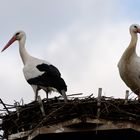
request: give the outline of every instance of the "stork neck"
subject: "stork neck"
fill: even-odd
[[[135,51],[137,43],[138,37],[137,33],[132,32],[131,35],[131,40],[129,46],[129,48],[133,48],[131,49]]]
[[[130,61],[128,60],[132,57],[130,56],[136,55],[136,50],[137,40],[138,38],[137,33],[132,32],[131,35],[131,40],[129,45],[124,54],[125,60],[128,61]]]
[[[26,37],[24,37],[20,40],[19,41],[19,49],[20,55],[22,59],[24,65],[25,65],[27,61],[30,56],[26,50],[25,45]]]

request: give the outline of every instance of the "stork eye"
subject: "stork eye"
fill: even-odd
[[[19,31],[17,34],[16,32],[16,36],[20,34]]]
[[[137,26],[136,25],[133,27],[137,29]]]

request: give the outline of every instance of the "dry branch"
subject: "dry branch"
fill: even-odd
[[[131,121],[135,122],[140,123],[140,104],[138,101],[134,100],[128,100],[126,105],[125,100],[126,99],[118,99],[110,98],[102,96],[100,99],[101,104],[98,107],[98,99],[91,96],[88,96],[88,97],[80,99],[81,98],[73,98],[73,100],[69,100],[67,104],[62,100],[56,98],[50,99],[49,100],[43,99],[42,102],[44,109],[45,117],[44,114],[43,116],[41,111],[39,102],[32,102],[28,104],[23,105],[9,106],[13,109],[15,106],[15,111],[10,111],[8,110],[7,113],[1,115],[0,118],[2,118],[1,130],[5,131],[4,132],[5,139],[8,135],[24,131],[30,130],[34,131],[37,128],[43,126],[47,126],[62,122],[76,118],[80,118],[82,119],[84,117],[97,118],[99,117],[105,119],[117,121]],[[97,111],[100,106],[100,116],[97,116]],[[6,105],[4,105],[4,109],[7,109]]]

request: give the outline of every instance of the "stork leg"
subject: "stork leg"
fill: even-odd
[[[35,97],[35,101],[37,101],[38,94],[38,90],[39,90],[37,86],[36,85],[32,85],[33,91],[34,89]]]
[[[36,90],[35,95],[35,101],[37,101],[38,97],[38,90]]]
[[[47,90],[45,90],[46,94],[46,98],[48,102],[48,95],[49,91]]]
[[[61,93],[64,99],[65,103],[67,102],[67,98],[66,93],[64,90],[61,90]]]

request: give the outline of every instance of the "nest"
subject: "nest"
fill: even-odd
[[[1,114],[2,123],[1,124],[1,129],[4,133],[3,137],[5,138],[9,135],[29,130],[32,130],[39,127],[44,126],[48,126],[59,123],[76,118],[83,119],[84,117],[95,118],[99,118],[116,121],[128,121],[140,123],[140,103],[136,100],[129,100],[128,99],[127,104],[124,99],[117,99],[105,97],[101,97],[100,100],[91,96],[87,96],[89,97],[81,98],[73,98],[66,103],[63,100],[55,98],[51,99],[44,99],[40,101],[42,102],[35,101],[28,104],[22,105],[17,105],[12,107],[15,108],[15,111],[9,111],[9,110],[3,102],[4,108],[7,112],[8,113]]]

